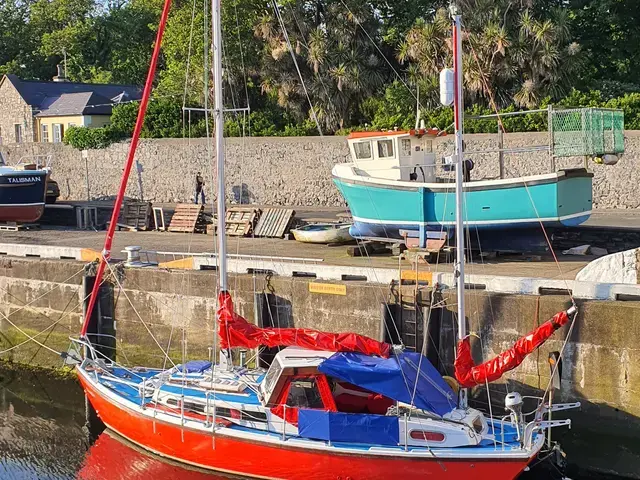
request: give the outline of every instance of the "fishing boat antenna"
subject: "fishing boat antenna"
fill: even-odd
[[[454,125],[455,129],[456,181],[456,254],[455,274],[457,291],[458,340],[462,340],[466,335],[466,322],[464,296],[465,292],[464,277],[464,264],[465,260],[464,239],[463,194],[463,167],[464,163],[463,144],[463,119],[464,113],[463,90],[462,53],[461,18],[456,7],[454,3],[449,7],[453,17],[453,48],[454,70]],[[461,388],[459,395],[459,406],[463,409],[467,409],[467,388]]]
[[[417,131],[420,127],[420,105],[419,94],[420,96],[419,89],[419,85],[417,85],[416,88],[416,115],[415,130]]]

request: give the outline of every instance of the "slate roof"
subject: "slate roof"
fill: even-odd
[[[141,98],[141,90],[138,86],[110,84],[94,84],[67,82],[50,82],[30,80],[23,80],[12,74],[7,74],[5,78],[12,83],[28,105],[39,111],[36,116],[72,115],[95,114],[110,115],[113,105],[128,100],[137,100]]]
[[[67,116],[68,115],[110,115],[112,111],[112,103],[118,103],[110,99],[92,92],[82,92],[78,93],[64,93],[57,97],[46,97],[40,106],[40,110],[35,117]]]

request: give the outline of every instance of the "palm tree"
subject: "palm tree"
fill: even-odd
[[[463,39],[465,80],[465,93],[470,101],[503,107],[514,102],[520,106],[533,107],[546,97],[558,98],[567,92],[572,76],[580,65],[580,47],[570,39],[569,18],[565,9],[538,10],[535,1],[515,3],[509,0],[464,0],[459,2],[463,13]],[[402,62],[417,66],[417,70],[427,78],[431,78],[444,67],[451,66],[450,23],[444,10],[438,10],[430,21],[419,19],[407,34],[406,39],[398,48],[398,59]]]
[[[265,42],[262,60],[263,80],[263,91],[268,92],[278,99],[278,103],[300,119],[311,116],[310,100],[315,114],[324,129],[331,132],[357,121],[360,104],[364,99],[378,91],[389,74],[388,68],[381,59],[374,43],[379,42],[380,21],[369,4],[362,0],[347,0],[346,4],[324,0],[311,1],[297,0],[279,8],[279,13],[294,51],[289,51],[282,28],[275,16],[265,15],[255,27],[255,34]],[[307,87],[308,100],[302,84]],[[302,79],[298,78],[298,68]]]

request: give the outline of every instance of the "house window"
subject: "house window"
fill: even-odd
[[[49,142],[49,136],[48,129],[48,125],[44,124],[42,125],[41,126],[41,136],[40,141],[43,142]]]
[[[62,124],[54,124],[52,125],[53,129],[53,141],[54,143],[58,143],[62,142],[63,136],[63,128]]]
[[[76,127],[76,124],[74,123],[68,123],[68,128],[75,127]]]
[[[20,124],[14,124],[15,134],[15,139],[16,143],[22,143],[23,140],[22,135],[22,125]]]
[[[393,144],[393,140],[380,140],[377,142],[378,152],[378,157],[381,158],[394,157]]]
[[[354,150],[356,159],[370,159],[372,155],[371,154],[371,142],[367,141],[362,142],[355,142],[353,145]]]

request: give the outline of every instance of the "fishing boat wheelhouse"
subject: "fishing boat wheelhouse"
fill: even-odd
[[[351,158],[350,162],[335,165],[332,171],[333,180],[350,208],[354,221],[349,233],[356,238],[401,239],[408,235],[420,238],[422,247],[426,246],[427,231],[438,231],[455,228],[455,184],[447,173],[453,167],[436,158],[432,141],[442,133],[435,129],[417,129],[412,131],[356,132],[347,137]],[[565,169],[544,174],[504,179],[472,180],[472,163],[468,158],[465,162],[464,198],[463,213],[466,225],[483,230],[509,230],[545,226],[578,226],[589,218],[592,208],[592,173],[583,168]]]

